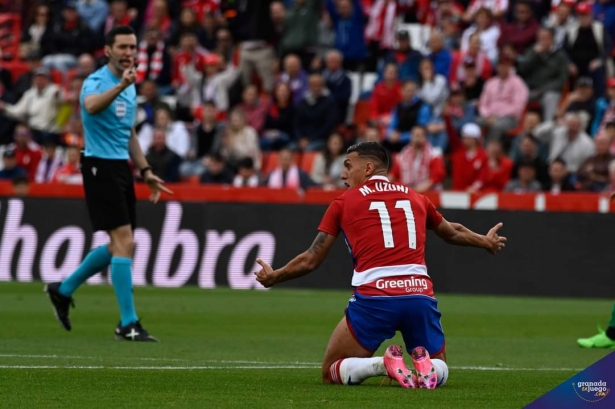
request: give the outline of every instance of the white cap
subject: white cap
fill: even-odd
[[[479,139],[482,137],[482,133],[480,128],[477,124],[473,123],[467,123],[462,127],[461,132],[461,137],[475,138]]]

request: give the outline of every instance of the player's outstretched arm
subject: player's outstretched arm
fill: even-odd
[[[327,255],[336,240],[336,237],[320,231],[309,249],[296,257],[283,267],[279,269],[273,270],[272,267],[260,259],[255,260],[260,264],[262,268],[259,272],[255,272],[257,281],[267,288],[279,283],[297,278],[306,275],[318,268]]]
[[[437,235],[450,244],[483,248],[494,255],[505,247],[506,237],[499,236],[497,232],[504,225],[500,222],[495,226],[485,235],[481,235],[474,232],[462,225],[457,223],[450,223],[443,218],[442,221],[434,231]]]
[[[162,192],[173,194],[173,192],[164,186],[164,181],[155,175],[149,166],[146,158],[141,149],[136,132],[135,132],[134,127],[131,132],[131,137],[129,143],[129,153],[134,163],[141,172],[145,182],[147,183],[151,191],[150,197],[150,201],[156,203],[159,199]]]

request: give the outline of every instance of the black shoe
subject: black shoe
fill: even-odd
[[[71,324],[69,318],[69,308],[71,305],[74,309],[74,302],[72,298],[62,295],[58,290],[60,286],[61,282],[56,282],[47,284],[44,289],[52,303],[52,304],[56,318],[66,331],[71,331]]]
[[[140,321],[129,324],[125,326],[121,326],[121,321],[115,330],[115,335],[116,339],[121,340],[133,341],[150,342],[158,342],[158,339],[150,335],[146,329],[141,326]]]

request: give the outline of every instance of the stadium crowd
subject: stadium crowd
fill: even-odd
[[[6,57],[26,63],[27,69],[19,75],[4,68],[0,69],[0,149],[2,156],[0,179],[41,183],[80,183],[79,162],[83,139],[78,97],[83,79],[103,63],[104,34],[116,25],[131,25],[138,34],[137,78],[140,106],[135,129],[151,166],[165,181],[279,188],[339,187],[345,147],[359,140],[381,141],[392,154],[391,177],[421,192],[438,188],[472,192],[615,191],[615,1],[597,0],[593,3],[570,0],[284,0],[53,0],[0,2],[0,12],[19,14],[21,33],[18,55]]]

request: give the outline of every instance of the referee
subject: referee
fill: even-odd
[[[137,108],[136,90],[134,84],[136,77],[135,60],[137,48],[137,40],[134,30],[128,26],[115,26],[106,36],[105,53],[109,60],[107,64],[89,76],[84,82],[80,97],[80,104],[85,137],[85,149],[82,165],[83,182],[87,207],[91,222],[95,231],[104,230],[110,235],[110,243],[92,250],[73,274],[63,281],[48,284],[45,289],[53,305],[57,319],[66,330],[71,330],[69,308],[73,303],[72,295],[87,279],[111,265],[111,278],[120,308],[121,321],[115,330],[116,339],[136,341],[158,341],[141,326],[134,307],[132,285],[131,266],[134,243],[133,234],[136,222],[136,201],[132,174],[127,160],[131,157],[151,191],[150,200],[155,203],[159,199],[161,192],[172,194],[163,184],[162,180],[153,174],[140,147],[134,128]]]

